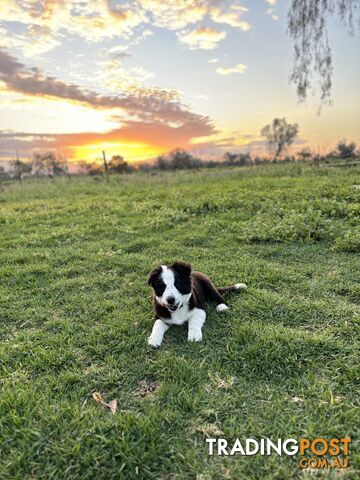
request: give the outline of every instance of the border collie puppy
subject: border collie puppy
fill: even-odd
[[[152,332],[147,343],[153,347],[160,347],[164,334],[171,325],[180,325],[188,321],[188,341],[202,341],[202,327],[206,318],[205,306],[206,302],[215,302],[217,311],[220,312],[228,309],[222,294],[228,292],[247,288],[245,284],[239,283],[229,287],[217,288],[213,285],[209,277],[200,272],[193,271],[190,264],[178,261],[168,266],[161,265],[150,272],[148,278],[148,284],[153,288],[154,322]]]

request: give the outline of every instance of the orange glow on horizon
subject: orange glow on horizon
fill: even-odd
[[[120,155],[129,163],[133,163],[144,160],[148,160],[161,154],[164,153],[164,148],[159,146],[142,143],[122,142],[101,142],[103,143],[90,144],[72,148],[71,159],[75,161],[85,160],[89,163],[98,161],[102,161],[102,152],[105,151],[107,159],[110,160],[112,156]]]

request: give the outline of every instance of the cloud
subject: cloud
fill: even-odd
[[[148,0],[119,2],[112,0],[90,0],[86,1],[76,0],[36,0],[20,1],[0,0],[2,27],[13,40],[12,46],[21,49],[26,56],[48,52],[59,44],[64,33],[79,36],[89,43],[99,42],[111,38],[117,38],[127,41],[139,42],[152,33],[147,25],[152,25],[178,32],[196,24],[195,31],[201,29],[200,25],[206,20],[210,19],[214,22],[247,31],[251,25],[242,18],[247,13],[247,9],[236,3],[229,4],[229,0],[166,0]],[[15,34],[10,30],[12,21],[27,26],[25,33],[21,35]],[[214,48],[216,41],[213,34],[214,42],[206,43],[204,39],[200,48]],[[182,42],[196,49],[196,42],[191,34],[188,42]],[[9,46],[7,42],[2,42],[2,46]],[[184,34],[179,35],[180,42]]]
[[[219,61],[219,59],[216,58],[210,59],[206,62],[211,64],[214,63],[218,63]]]
[[[91,43],[116,36],[126,38],[133,32],[134,28],[146,21],[145,12],[141,9],[126,3],[122,5],[116,4],[109,0],[90,0],[86,1],[72,0],[47,0],[13,1],[1,0],[1,21],[6,22],[18,22],[29,26],[29,30],[23,35],[27,39],[31,38],[32,30],[39,27],[44,30],[37,41],[43,43],[43,36],[48,39],[52,37],[51,41],[55,46],[58,38],[62,31],[77,35]],[[26,42],[22,45],[26,50]]]
[[[206,100],[206,101],[210,100],[210,97],[206,95],[202,94],[195,94],[194,97],[195,99],[200,100]]]
[[[35,151],[66,149],[72,158],[75,152],[94,146],[98,156],[102,148],[97,145],[105,145],[110,149],[112,145],[120,151],[128,146],[137,146],[142,145],[147,146],[147,151],[167,152],[177,147],[192,149],[192,139],[200,137],[199,144],[208,143],[209,134],[215,133],[214,129],[209,129],[206,123],[200,123],[194,118],[188,122],[176,128],[158,121],[134,121],[122,122],[121,126],[105,133],[93,132],[86,132],[66,134],[41,133],[37,134],[29,132],[0,132],[0,157],[8,158],[17,148],[22,155],[32,156]],[[201,137],[205,137],[206,141],[201,142]]]
[[[121,58],[130,57],[130,53],[129,55],[126,51],[128,49],[128,45],[118,45],[109,49],[108,49],[106,53],[111,57],[114,58]]]
[[[142,67],[124,67],[120,59],[124,58],[126,57],[116,55],[115,57],[108,60],[101,61],[99,64],[99,68],[97,76],[97,80],[101,85],[109,88],[113,91],[125,91],[128,93],[136,89],[143,87],[147,81],[148,81],[156,77],[153,72],[148,71]]]
[[[224,76],[236,73],[243,74],[245,73],[248,67],[246,65],[242,64],[238,64],[233,67],[220,67],[216,69],[216,72],[219,74]]]
[[[55,39],[51,31],[48,27],[31,24],[27,26],[24,34],[17,34],[11,31],[4,26],[0,27],[0,46],[3,48],[16,48],[20,49],[25,57],[30,57],[48,52],[61,43],[58,39]]]
[[[113,118],[119,122],[120,127],[105,133],[93,133],[58,134],[8,133],[3,133],[0,148],[7,148],[10,142],[16,148],[30,149],[38,147],[45,142],[55,148],[60,144],[65,147],[95,143],[100,140],[114,142],[124,138],[128,141],[157,143],[166,149],[178,146],[186,147],[194,137],[210,136],[216,132],[213,122],[209,117],[197,114],[184,107],[179,101],[177,92],[165,89],[155,88],[133,87],[128,93],[124,89],[118,96],[102,95],[73,83],[68,83],[51,76],[47,76],[37,68],[27,68],[13,56],[0,48],[0,84],[10,92],[16,92],[32,98],[44,98],[81,104],[96,109],[114,111]]]
[[[24,43],[23,48],[23,54],[27,57],[31,57],[35,55],[40,55],[47,52],[51,50],[55,47],[60,45],[61,43],[58,39],[54,38],[54,37],[51,31],[48,27],[37,25],[29,25],[23,39]]]
[[[215,7],[211,10],[210,15],[213,21],[219,23],[227,24],[233,27],[236,27],[244,31],[250,30],[250,25],[248,22],[241,19],[242,15],[248,11],[248,9],[237,5],[232,5],[228,10],[224,10],[218,7]]]
[[[220,31],[214,28],[206,27],[203,26],[198,28],[187,33],[183,32],[178,32],[178,37],[181,42],[187,45],[192,49],[200,49],[211,50],[217,48],[219,42],[223,40],[226,36],[226,31]]]
[[[278,20],[278,16],[276,12],[277,10],[277,8],[278,0],[266,0],[267,3],[271,6],[266,12],[266,14],[270,15],[273,20]]]
[[[180,30],[192,24],[202,22],[209,10],[209,2],[201,0],[168,0],[165,2],[162,0],[142,0],[141,5],[153,25],[171,30]]]
[[[182,106],[179,102],[174,102],[169,92],[159,89],[153,89],[150,95],[143,95],[139,94],[140,89],[135,95],[127,94],[123,94],[116,96],[100,95],[95,92],[84,89],[76,84],[64,82],[54,77],[45,75],[40,70],[35,67],[28,69],[14,57],[5,51],[0,50],[0,80],[4,82],[8,89],[25,94],[35,96],[46,96],[83,103],[91,106],[95,108],[122,108],[131,113],[138,113],[146,116],[155,115],[166,120],[180,120],[186,117],[189,113]]]

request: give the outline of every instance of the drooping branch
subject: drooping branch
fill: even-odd
[[[316,82],[319,86],[320,100],[321,104],[331,103],[332,78],[333,70],[332,53],[328,37],[328,21],[331,16],[337,14],[349,33],[353,34],[355,25],[359,23],[358,13],[359,7],[359,0],[291,0],[288,15],[288,32],[294,44],[294,51],[293,68],[289,79],[296,85],[299,102],[305,101],[310,91],[315,89]]]

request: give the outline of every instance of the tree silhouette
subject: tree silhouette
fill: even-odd
[[[18,180],[21,180],[24,174],[30,174],[32,170],[32,164],[27,162],[22,161],[17,158],[17,159],[10,162],[11,172]]]
[[[62,175],[66,173],[63,165],[61,161],[54,152],[46,152],[44,153],[35,153],[33,159],[33,167],[36,174],[45,175],[51,177],[58,175]]]
[[[356,155],[355,151],[356,149],[356,143],[353,142],[349,143],[344,139],[338,143],[337,148],[340,158],[344,159],[349,158],[355,157]]]
[[[122,156],[118,155],[114,155],[111,159],[108,166],[110,172],[121,173],[126,172],[129,168],[127,163]]]
[[[269,150],[273,155],[273,162],[277,162],[282,153],[292,144],[296,137],[299,129],[297,124],[288,124],[285,118],[275,118],[271,124],[263,127],[261,131],[261,136],[267,137],[268,146]]]
[[[300,159],[304,161],[308,160],[312,157],[312,153],[310,149],[308,148],[304,148],[298,152],[298,155]]]

